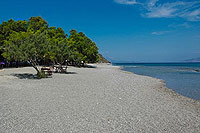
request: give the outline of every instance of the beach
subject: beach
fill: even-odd
[[[165,85],[164,81],[146,76],[137,75],[129,72],[123,71],[118,67],[106,64],[94,64],[92,68],[82,68],[68,67],[68,74],[53,74],[52,78],[42,79],[36,79],[34,75],[37,72],[31,67],[6,69],[0,72],[0,132],[84,132],[100,132],[104,133],[129,132],[143,132],[154,133],[158,132],[183,133],[193,133],[200,132],[200,102],[180,95],[169,89]]]

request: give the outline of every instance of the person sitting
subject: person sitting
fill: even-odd
[[[0,69],[4,69],[3,68],[5,64],[3,61],[0,61]]]
[[[81,61],[81,67],[84,67],[84,61]]]

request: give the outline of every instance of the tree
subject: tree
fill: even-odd
[[[26,30],[34,32],[40,31],[43,32],[48,29],[48,24],[44,19],[39,16],[37,17],[31,17],[28,22],[28,29]]]
[[[63,64],[66,59],[73,62],[75,64],[80,65],[81,61],[92,63],[96,62],[98,59],[98,49],[95,43],[84,34],[85,33],[79,32],[79,34],[76,30],[72,30],[71,29],[69,39],[62,28],[50,27],[47,22],[39,16],[37,17],[32,17],[27,21],[15,21],[11,19],[6,22],[0,23],[0,53],[4,57],[0,56],[0,60],[4,58],[10,61],[29,61],[39,74],[39,70],[37,66],[37,62],[50,62]]]
[[[74,52],[72,52],[73,56],[72,56],[74,61],[78,62],[83,61],[90,63],[93,63],[97,61],[98,59],[98,49],[95,43],[90,39],[84,34],[85,33],[79,32],[78,34],[76,30],[71,30],[70,33],[70,35],[68,39],[68,43],[69,49]]]
[[[49,49],[47,54],[46,57],[49,57],[50,60],[55,63],[63,64],[64,63],[67,58],[68,60],[69,55],[68,44],[67,46],[68,41],[66,36],[67,36],[62,28],[50,27],[48,31],[49,45]]]
[[[25,32],[15,32],[13,33],[12,33],[7,41],[5,41],[4,46],[4,48],[3,57],[10,61],[14,60],[15,61],[26,61],[30,62],[30,63],[37,72],[38,75],[40,72],[39,68],[37,66],[37,60],[42,59],[43,59],[44,56],[46,52],[46,46],[48,45],[48,41],[47,36],[45,32],[41,33]]]
[[[0,60],[3,60],[2,54],[3,52],[3,47],[4,41],[8,40],[11,33],[12,34],[14,32],[26,32],[27,28],[27,21],[23,21],[21,20],[17,21],[17,22],[12,19],[8,20],[8,22],[4,22],[1,24],[0,25]]]

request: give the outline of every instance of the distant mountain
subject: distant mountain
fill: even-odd
[[[183,61],[187,62],[200,62],[200,57],[196,58],[194,58],[186,60]]]

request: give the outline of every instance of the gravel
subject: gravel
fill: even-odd
[[[200,132],[200,102],[179,95],[165,87],[165,83],[161,80],[145,76],[141,76],[120,70],[119,67],[103,64],[98,64],[96,68],[76,68],[72,67],[68,68],[69,74],[53,74],[53,78],[41,79],[36,79],[34,75],[35,73],[34,69],[29,67],[21,68],[5,69],[4,71],[0,71],[0,133],[13,132],[17,133],[22,132],[34,132],[38,133],[43,132],[67,132],[65,133],[72,132],[100,132],[104,133],[129,132],[150,132],[154,133],[158,132],[183,133],[187,133]]]

